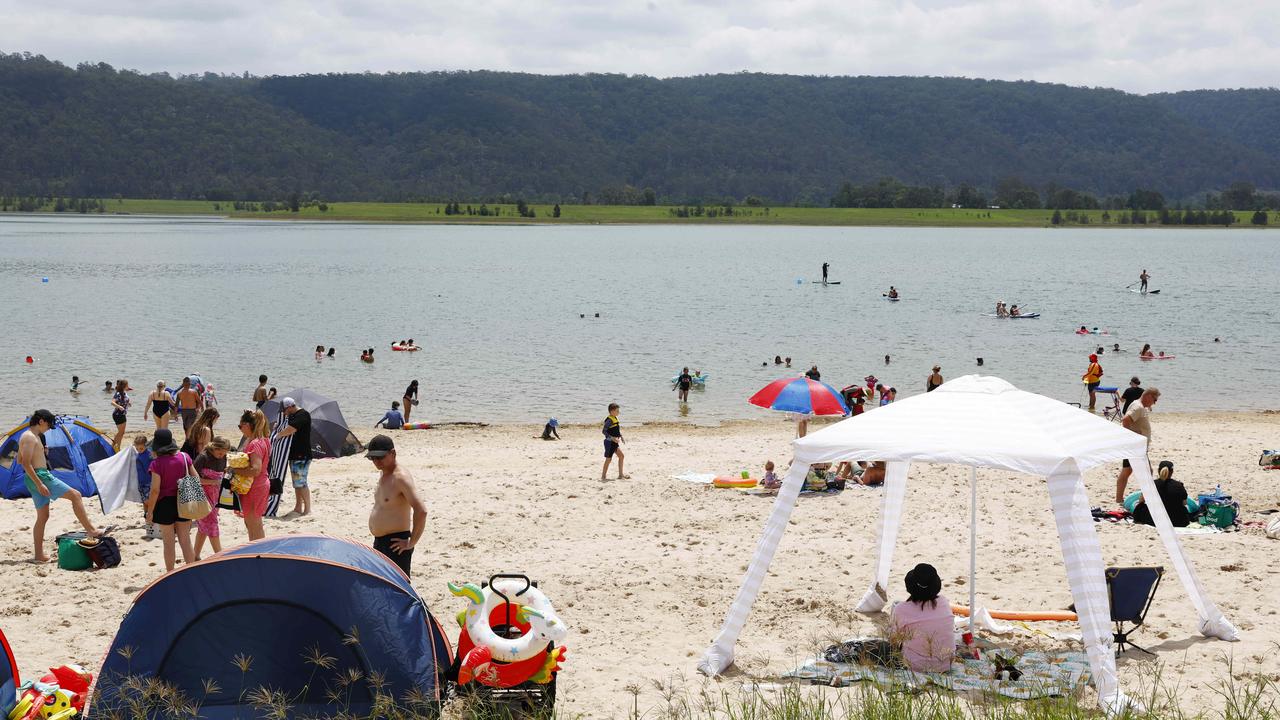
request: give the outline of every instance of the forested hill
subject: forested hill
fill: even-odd
[[[659,199],[676,202],[754,195],[777,203],[826,203],[841,184],[893,176],[906,183],[952,188],[964,183],[988,189],[1013,176],[1036,188],[1060,186],[1102,195],[1149,188],[1180,199],[1243,180],[1262,188],[1280,188],[1280,94],[1273,90],[1231,96],[1232,116],[1221,113],[1222,96],[1210,92],[1152,96],[1036,83],[934,78],[819,77],[741,74],[665,79],[611,75],[545,76],[491,72],[320,75],[256,78],[217,76],[173,78],[88,65],[72,69],[37,56],[0,55],[0,193],[87,196],[266,198],[301,190],[337,200],[476,199],[509,195],[541,200],[580,200],[586,192],[597,198],[625,187],[652,188]]]

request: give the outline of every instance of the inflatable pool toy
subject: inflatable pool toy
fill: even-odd
[[[241,469],[250,467],[250,458],[247,453],[231,451],[226,454],[226,466],[231,469]]]
[[[401,429],[408,430],[431,429],[431,424],[424,422],[411,422],[403,424]]]
[[[34,360],[33,356],[26,356],[25,359],[25,363],[28,364],[33,364]]]
[[[709,374],[703,374],[701,375],[691,376],[693,386],[705,386]],[[679,379],[679,375],[671,377],[671,384],[675,385]]]
[[[720,476],[713,479],[713,486],[719,488],[754,488],[758,483],[758,479],[727,476]]]
[[[475,681],[491,687],[513,687],[527,681],[543,684],[550,683],[566,650],[558,646],[567,633],[567,627],[560,621],[546,597],[525,578],[497,577],[487,586],[447,584],[452,594],[469,599],[469,606],[456,617],[462,629],[458,646],[458,656],[462,658],[458,673],[459,685]],[[519,636],[513,639],[499,636],[495,628],[507,629],[508,624]]]
[[[391,349],[392,351],[413,352],[419,351],[421,347],[416,345],[412,346],[403,346],[392,344]]]
[[[1011,611],[989,610],[988,614],[994,619],[1014,621],[1048,621],[1071,622],[1079,621],[1076,613],[1068,611]],[[953,606],[952,611],[954,615],[961,617],[969,617],[969,608],[961,606]]]
[[[528,659],[544,651],[548,642],[558,643],[567,633],[567,627],[559,619],[550,603],[540,590],[525,582],[511,578],[503,578],[484,588],[468,583],[460,586],[449,582],[448,588],[454,596],[465,597],[471,602],[465,613],[467,632],[475,643],[490,648],[493,659],[510,663]],[[515,640],[500,638],[488,622],[493,609],[506,602],[496,590],[518,606],[517,620],[530,624],[530,629]]]
[[[1171,355],[1156,355],[1154,356],[1139,356],[1139,360],[1147,361],[1152,360],[1166,360],[1173,359],[1177,356]]]

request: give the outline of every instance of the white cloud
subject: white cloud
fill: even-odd
[[[62,1],[0,0],[0,50],[33,52],[68,63],[102,62],[143,71],[280,73],[490,69],[549,73],[616,72],[664,76],[749,71],[831,75],[941,75],[1036,80],[1146,92],[1206,87],[1268,86],[1275,83],[1273,68],[1280,66],[1280,46],[1268,38],[1275,19],[1270,2],[1163,0],[974,0],[854,0],[645,0],[540,2],[525,0],[461,1],[353,0],[179,2],[175,0]]]

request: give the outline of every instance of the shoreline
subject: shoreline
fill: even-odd
[[[669,213],[680,205],[630,206],[564,205],[561,217],[552,217],[551,205],[530,205],[538,214],[535,218],[519,217],[510,206],[506,215],[444,215],[432,211],[444,207],[441,203],[336,202],[329,204],[330,211],[320,212],[313,206],[295,212],[225,212],[220,209],[224,202],[126,199],[122,201],[106,201],[107,207],[126,202],[127,206],[101,213],[55,212],[51,210],[0,213],[2,217],[73,217],[161,219],[196,219],[238,221],[313,222],[381,225],[514,226],[651,226],[655,225],[706,226],[941,228],[1006,228],[1077,229],[1108,228],[1145,229],[1242,229],[1263,230],[1280,227],[1280,223],[1253,226],[1242,210],[1232,226],[1102,222],[1103,209],[1074,211],[1090,219],[1085,223],[1052,224],[1053,209],[1021,210],[1002,209],[920,208],[738,207],[735,215],[710,217],[676,217]]]

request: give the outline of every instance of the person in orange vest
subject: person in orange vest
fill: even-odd
[[[1096,390],[1100,384],[1100,380],[1104,373],[1102,368],[1098,362],[1098,356],[1092,353],[1089,357],[1090,364],[1082,377],[1082,381],[1086,383],[1089,396],[1089,405],[1088,409],[1091,413],[1095,411],[1096,397]]]

